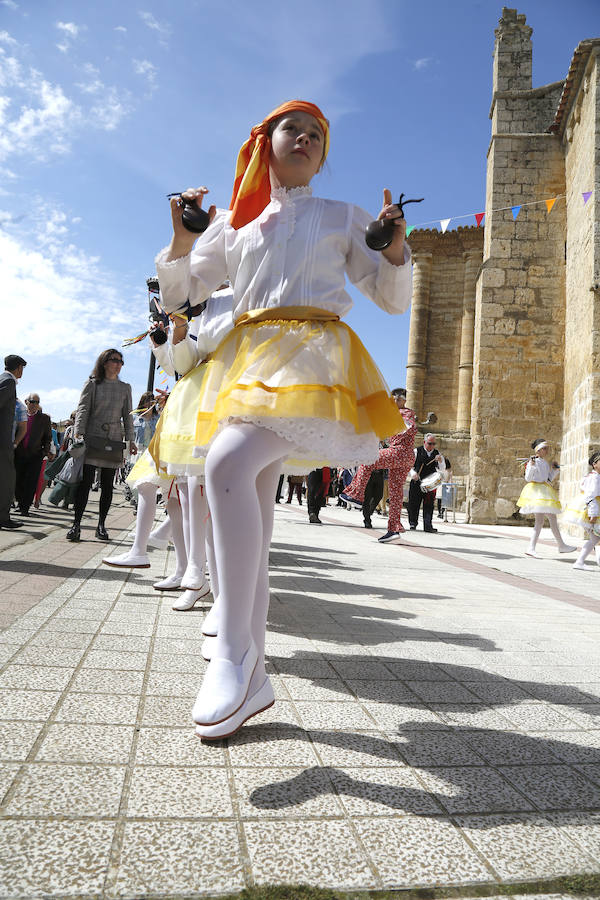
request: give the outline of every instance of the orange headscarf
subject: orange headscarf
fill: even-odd
[[[235,178],[230,208],[232,212],[230,223],[234,229],[238,229],[253,220],[263,211],[270,201],[271,188],[269,174],[269,164],[271,145],[271,140],[268,133],[270,125],[277,119],[293,111],[301,111],[312,115],[318,122],[324,134],[324,147],[323,160],[326,156],[329,148],[329,122],[317,106],[309,102],[298,100],[291,100],[274,109],[259,125],[252,128],[250,137],[242,146],[238,155]]]

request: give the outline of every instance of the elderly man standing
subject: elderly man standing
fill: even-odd
[[[16,448],[15,453],[16,484],[15,495],[17,501],[19,514],[23,516],[29,516],[29,509],[33,501],[43,460],[51,451],[52,443],[51,418],[41,411],[39,394],[31,393],[25,400],[28,416],[26,433],[23,439]]]
[[[423,531],[436,534],[437,530],[432,525],[435,495],[435,489],[424,493],[421,488],[422,481],[437,471],[445,472],[445,461],[436,448],[436,436],[430,432],[424,435],[424,441],[422,446],[414,449],[415,461],[410,472],[411,480],[409,490],[408,511],[410,530],[416,530],[418,522],[419,512],[422,502],[423,506]]]
[[[22,376],[26,361],[18,355],[12,354],[4,358],[5,370],[0,376],[0,528],[9,529],[15,529],[21,527],[23,523],[13,521],[10,516],[10,510],[15,490],[15,472],[13,434],[16,400],[16,383]]]

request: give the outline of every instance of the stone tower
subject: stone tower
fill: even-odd
[[[470,467],[467,488],[467,509],[470,521],[484,523],[511,518],[523,481],[516,458],[528,455],[531,440],[541,436],[559,447],[562,435],[565,298],[565,248],[566,232],[564,155],[557,135],[549,132],[565,82],[560,81],[534,90],[531,80],[532,60],[531,29],[515,9],[504,8],[496,31],[491,112],[492,132],[487,161],[485,235],[482,266],[476,286],[471,417]],[[549,215],[544,200],[552,197],[560,197]],[[511,208],[523,206],[515,218]]]

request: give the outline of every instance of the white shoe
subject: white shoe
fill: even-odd
[[[209,662],[214,654],[214,650],[216,641],[216,637],[205,637],[202,645],[201,652],[202,657]]]
[[[228,659],[217,657],[212,658],[205,673],[202,685],[192,711],[192,718],[198,725],[217,725],[232,716],[240,709],[247,697],[251,678],[257,663],[258,655],[254,641],[252,640],[240,664],[236,665]]]
[[[564,544],[558,548],[560,554],[561,553],[568,553],[573,552],[577,550],[577,547],[568,545]]]
[[[123,554],[105,558],[101,561],[110,566],[128,568],[150,568],[150,562],[147,555],[133,555],[130,553]]]
[[[175,573],[153,584],[153,588],[156,590],[173,591],[180,589],[182,577],[180,574]]]
[[[266,677],[262,685],[253,695],[248,697],[237,712],[219,724],[209,726],[197,725],[195,731],[196,736],[208,740],[222,739],[236,733],[247,720],[272,706],[274,702],[274,693],[268,677]]]
[[[208,637],[215,637],[218,633],[218,614],[215,601],[207,614],[202,625],[202,634]]]
[[[148,538],[147,542],[147,546],[150,547],[163,550],[167,548],[170,542],[167,540],[155,537],[152,531]]]
[[[194,565],[188,562],[188,566],[181,580],[181,588],[189,590],[199,590],[203,585],[205,581],[204,567],[201,569]]]
[[[538,559],[540,559],[541,558],[537,551],[533,549],[529,549],[525,551],[525,555]]]
[[[573,564],[573,568],[576,569],[585,570],[586,568],[585,564],[586,563],[577,561]]]
[[[207,582],[199,591],[186,590],[181,597],[176,600],[172,605],[172,609],[178,611],[188,611],[192,609],[198,601],[210,593],[210,587]]]

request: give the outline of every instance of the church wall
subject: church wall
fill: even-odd
[[[561,462],[561,500],[563,504],[577,495],[581,479],[588,472],[587,459],[591,450],[600,447],[600,294],[590,289],[597,282],[600,269],[599,236],[594,224],[598,219],[598,197],[600,160],[600,101],[598,57],[592,55],[567,121],[563,140],[566,165],[567,197],[566,294],[565,361],[565,388],[564,431]],[[591,190],[595,192],[585,206],[582,200],[582,192]]]

